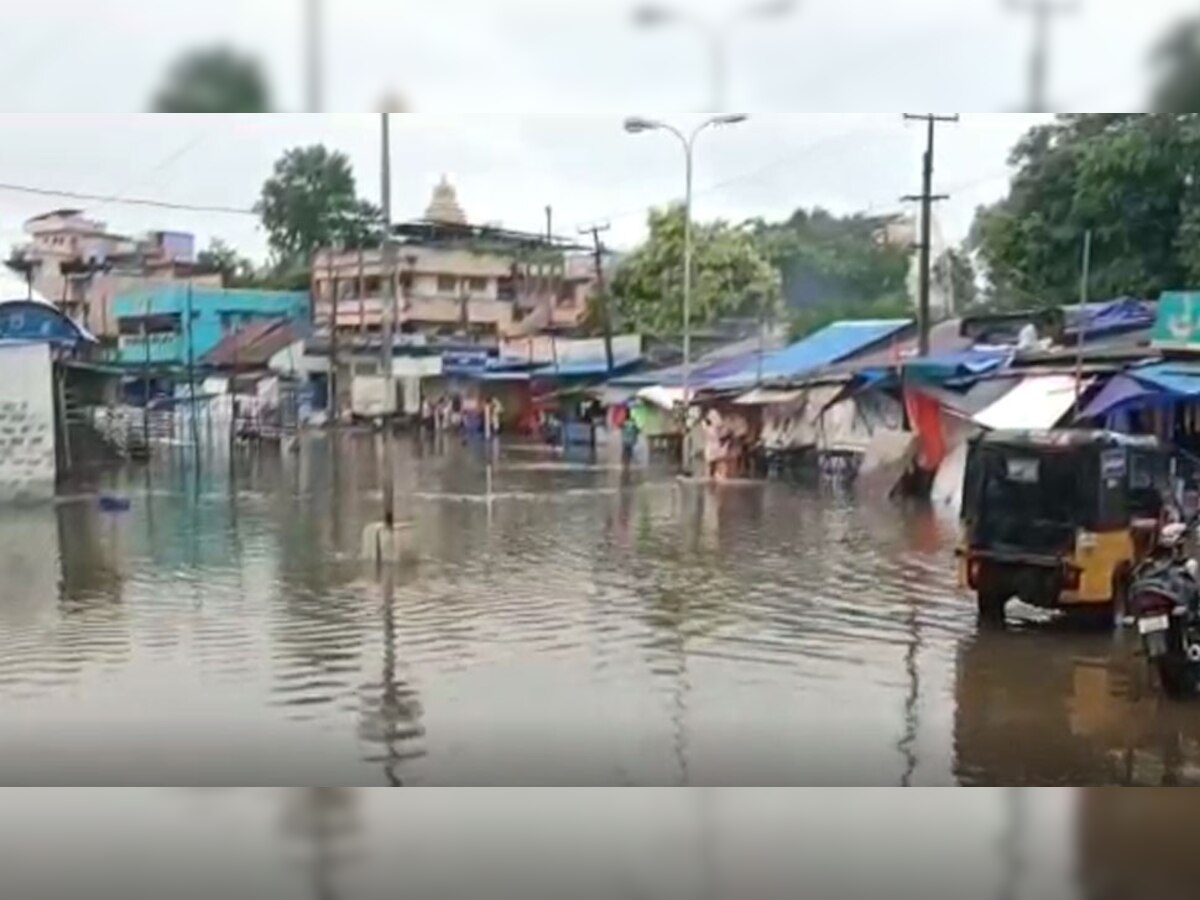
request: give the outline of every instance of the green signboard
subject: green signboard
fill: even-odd
[[[1189,347],[1200,350],[1200,292],[1171,292],[1163,294],[1158,304],[1158,315],[1152,337],[1155,346],[1166,347]]]

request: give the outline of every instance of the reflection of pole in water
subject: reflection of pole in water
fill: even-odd
[[[386,782],[389,786],[400,787],[403,783],[398,770],[401,762],[422,757],[425,752],[419,747],[403,751],[400,745],[424,736],[424,729],[419,721],[422,710],[413,690],[398,676],[397,631],[394,597],[394,567],[385,565],[381,569],[382,619],[382,633],[383,649],[379,700],[377,705],[369,698],[365,700],[363,718],[359,727],[359,737],[365,741],[382,746],[381,755],[368,758],[368,762],[381,762]]]
[[[356,789],[326,788],[289,789],[285,796],[284,831],[305,845],[308,852],[308,869],[314,900],[336,900],[339,894],[336,888],[337,872],[344,862],[343,843],[359,829]]]
[[[1023,860],[1021,850],[1021,835],[1025,826],[1024,793],[1022,788],[1009,788],[1005,791],[1004,824],[1000,840],[1001,881],[998,892],[998,900],[1015,900],[1019,897],[1023,870]]]
[[[905,668],[909,684],[909,688],[904,707],[904,734],[897,748],[905,758],[906,768],[901,782],[903,787],[911,787],[918,763],[916,746],[919,732],[919,722],[918,718],[920,697],[919,655],[921,644],[919,608],[915,600],[910,600],[910,614],[908,618],[909,641],[905,659]]]

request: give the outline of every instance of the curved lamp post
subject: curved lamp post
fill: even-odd
[[[689,26],[699,31],[707,43],[710,56],[711,102],[710,112],[721,112],[725,107],[726,69],[726,42],[732,26],[740,21],[781,19],[792,13],[798,5],[797,0],[765,0],[742,7],[720,21],[712,21],[675,6],[650,1],[634,9],[631,20],[637,27],[649,29],[678,24]]]
[[[651,131],[667,131],[680,141],[685,153],[685,209],[683,327],[683,401],[684,431],[682,468],[686,471],[691,462],[690,441],[690,429],[687,418],[690,396],[691,344],[690,320],[693,264],[692,214],[694,146],[699,135],[708,128],[735,125],[747,120],[748,116],[744,114],[726,114],[709,118],[702,122],[689,133],[684,132],[669,123],[637,117],[629,117],[624,124],[625,130],[633,135]]]

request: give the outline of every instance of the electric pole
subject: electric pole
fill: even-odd
[[[955,123],[959,121],[959,115],[941,116],[933,114],[904,114],[905,121],[923,121],[927,123],[927,147],[924,157],[922,194],[905,196],[902,201],[920,201],[922,205],[920,256],[918,321],[919,327],[919,357],[927,357],[930,349],[931,314],[930,310],[932,218],[932,204],[936,201],[948,199],[948,195],[933,195],[934,152],[936,124],[941,123]]]
[[[1007,0],[1007,7],[1014,12],[1031,14],[1033,22],[1033,44],[1029,61],[1028,112],[1049,112],[1046,90],[1049,52],[1049,35],[1050,23],[1054,16],[1078,12],[1078,3],[1073,0]]]
[[[305,45],[304,49],[305,63],[305,88],[307,113],[323,112],[323,65],[321,39],[323,12],[322,6],[323,0],[305,0]]]
[[[603,258],[604,248],[600,238],[600,233],[609,231],[611,227],[608,223],[602,226],[596,225],[588,229],[580,229],[581,234],[591,233],[594,243],[594,257],[596,281],[596,291],[601,303],[602,322],[604,334],[607,370],[608,377],[612,378],[615,366],[612,341],[612,324],[608,298],[604,281],[603,268]]]

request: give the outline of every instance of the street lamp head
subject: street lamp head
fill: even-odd
[[[748,114],[728,114],[719,116],[711,120],[713,124],[719,126],[729,126],[739,124],[744,122],[749,118]]]
[[[660,128],[662,124],[640,117],[633,116],[626,119],[624,123],[624,127],[626,131],[632,134],[636,134]]]
[[[632,21],[637,27],[651,28],[669,23],[678,17],[677,12],[667,7],[654,3],[646,3],[634,8],[632,15]]]
[[[746,10],[747,14],[756,18],[783,18],[795,11],[799,4],[796,0],[765,0],[750,7]]]

